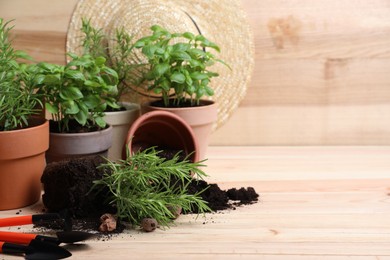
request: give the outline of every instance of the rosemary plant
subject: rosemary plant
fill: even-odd
[[[13,27],[7,22],[0,18],[0,131],[8,131],[28,127],[29,125],[29,119],[40,112],[42,107],[41,96],[35,87],[37,68],[33,63],[29,65],[18,61],[24,59],[32,59],[25,52],[19,51],[14,49],[9,38],[9,34]]]
[[[134,43],[133,42],[133,36],[129,34],[122,28],[116,28],[114,39],[109,39],[109,36],[105,35],[101,28],[96,28],[91,25],[90,20],[82,19],[82,26],[81,30],[84,34],[82,44],[84,54],[88,54],[94,57],[97,57],[101,56],[106,58],[108,65],[118,73],[118,92],[114,97],[118,103],[121,97],[131,91],[130,85],[134,85],[137,80],[137,76],[134,71],[135,68],[142,65],[131,63],[130,58],[133,54]],[[115,43],[112,49],[108,50],[108,41],[111,40]]]
[[[160,152],[150,148],[127,157],[127,159],[116,162],[109,161],[105,164],[101,165],[106,171],[105,176],[101,179],[94,182],[93,189],[103,190],[108,187],[109,193],[108,198],[110,204],[116,206],[118,217],[128,221],[135,225],[140,225],[142,218],[155,218],[161,226],[169,226],[175,217],[174,211],[181,208],[185,211],[190,211],[195,206],[199,209],[198,213],[203,213],[211,211],[206,202],[202,200],[199,196],[203,191],[193,195],[187,193],[188,185],[192,182],[194,178],[202,178],[207,175],[199,168],[204,166],[201,162],[193,163],[187,160],[179,161],[178,155],[169,160],[159,157]]]

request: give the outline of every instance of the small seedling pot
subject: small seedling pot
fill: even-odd
[[[29,125],[33,126],[24,129],[0,132],[0,210],[6,210],[23,207],[34,203],[39,200],[41,193],[41,186],[40,179],[46,164],[45,161],[45,152],[49,146],[49,122],[43,119],[36,119]]]
[[[190,126],[180,117],[172,113],[165,111],[153,111],[141,115],[131,126],[127,136],[126,143],[130,155],[141,149],[152,147],[167,148],[181,151],[186,155],[190,155],[189,159],[194,162],[199,161],[199,152],[197,140]],[[124,156],[126,155],[126,149],[123,150]]]

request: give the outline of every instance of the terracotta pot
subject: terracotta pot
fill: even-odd
[[[99,131],[84,133],[50,133],[50,145],[49,149],[46,153],[46,157],[47,163],[64,160],[65,159],[88,156],[93,155],[101,155],[107,157],[108,155],[108,150],[111,146],[112,142],[112,126],[110,126],[103,130]]]
[[[127,134],[133,122],[139,117],[140,113],[140,108],[138,104],[123,102],[119,104],[123,106],[127,109],[125,111],[111,112],[106,112],[104,120],[113,127],[113,135],[112,145],[108,152],[108,158],[111,160],[115,160],[122,159],[122,152],[124,147]]]
[[[201,106],[192,107],[174,108],[170,108],[153,106],[153,102],[149,102],[142,105],[141,109],[141,113],[146,113],[152,111],[167,111],[175,114],[182,118],[192,129],[198,142],[199,146],[199,160],[206,159],[207,148],[209,144],[209,140],[211,133],[213,124],[217,118],[217,107],[214,101],[206,100],[201,101]]]
[[[45,161],[45,152],[49,146],[49,122],[43,119],[34,119],[30,124],[31,127],[25,129],[0,132],[0,210],[4,210],[18,208],[33,204],[38,201],[41,195],[41,186],[40,179],[46,164]]]
[[[140,116],[131,126],[127,136],[126,143],[130,153],[131,154],[143,148],[147,148],[153,146],[163,147],[183,151],[187,155],[192,154],[190,158],[193,162],[199,161],[199,155],[198,144],[191,128],[183,119],[176,115],[165,111],[151,111],[153,112],[146,113]]]

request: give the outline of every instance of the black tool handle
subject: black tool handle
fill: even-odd
[[[43,214],[38,214],[32,215],[32,221],[33,223],[37,223],[43,221],[48,221],[61,219],[61,218],[60,214],[56,213],[47,213]]]
[[[30,252],[33,249],[28,246],[24,245],[16,244],[5,242],[0,242],[0,253],[9,254],[21,254]]]

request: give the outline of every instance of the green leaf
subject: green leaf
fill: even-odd
[[[137,41],[134,45],[135,48],[141,48],[145,46],[145,40],[143,39],[141,39]]]
[[[90,109],[92,109],[98,106],[101,102],[101,101],[100,97],[96,95],[91,94],[89,95],[83,99],[83,103]]]
[[[186,79],[184,75],[184,74],[177,72],[173,73],[170,77],[170,80],[173,82],[180,83],[178,84],[182,84],[184,83]]]
[[[16,58],[21,59],[29,60],[31,61],[34,59],[26,53],[26,52],[18,50],[15,51]]]
[[[95,61],[96,65],[100,67],[106,63],[106,58],[105,58],[101,56],[100,56],[96,58]]]
[[[103,118],[104,117],[96,117],[95,120],[96,123],[99,127],[104,128],[106,127],[106,123]]]
[[[169,80],[168,80],[164,78],[160,83],[159,86],[160,84],[161,89],[165,91],[169,91],[169,90],[171,86]]]
[[[49,113],[53,114],[57,114],[59,112],[58,107],[56,107],[49,103],[45,103],[45,108]]]
[[[177,43],[173,45],[172,51],[184,51],[184,52],[188,50],[190,48],[190,44],[186,43]]]
[[[171,56],[176,60],[191,60],[191,56],[185,52],[183,51],[175,51],[171,53]]]
[[[51,64],[49,63],[42,62],[38,64],[39,67],[45,70],[50,71],[56,71],[54,70],[58,69],[58,65]]]
[[[76,104],[73,100],[69,100],[63,103],[65,109],[65,113],[67,114],[71,114],[72,115],[77,114],[80,110],[77,104],[77,102]]]
[[[88,116],[88,112],[86,112],[81,109],[78,113],[74,115],[74,117],[79,124],[83,126],[86,125]]]
[[[84,75],[81,71],[77,70],[72,70],[68,69],[66,70],[65,71],[65,76],[71,79],[78,80],[83,80],[85,79]]]
[[[213,96],[214,94],[214,90],[208,86],[205,86],[205,90],[207,95],[209,96]]]
[[[207,79],[208,77],[208,75],[200,72],[194,72],[190,74],[191,78],[196,80],[200,80]]]
[[[190,40],[194,40],[195,38],[194,34],[193,34],[190,32],[185,32],[184,34],[183,32],[183,37],[184,37]]]
[[[80,90],[76,87],[72,86],[68,86],[61,89],[60,93],[60,97],[63,99],[68,100],[76,100],[84,97]]]
[[[204,88],[198,88],[196,91],[196,96],[198,99],[202,97],[203,95],[204,97],[205,92]]]
[[[154,77],[154,78],[158,78],[160,77],[169,70],[170,66],[169,64],[164,63],[162,64],[158,64],[153,68],[152,73]]]
[[[191,49],[187,51],[191,56],[192,58],[196,58],[197,59],[206,57],[206,53],[203,50],[194,48],[192,49]]]
[[[153,45],[147,45],[142,48],[142,52],[147,58],[152,59],[156,50],[157,50],[157,46]]]
[[[95,87],[99,87],[101,84],[97,82],[89,80],[85,80],[84,83],[85,86]]]
[[[59,74],[52,74],[54,75],[49,74],[47,75],[45,75],[44,78],[43,83],[46,84],[50,84],[48,85],[55,84],[60,84],[61,82],[61,75]]]

